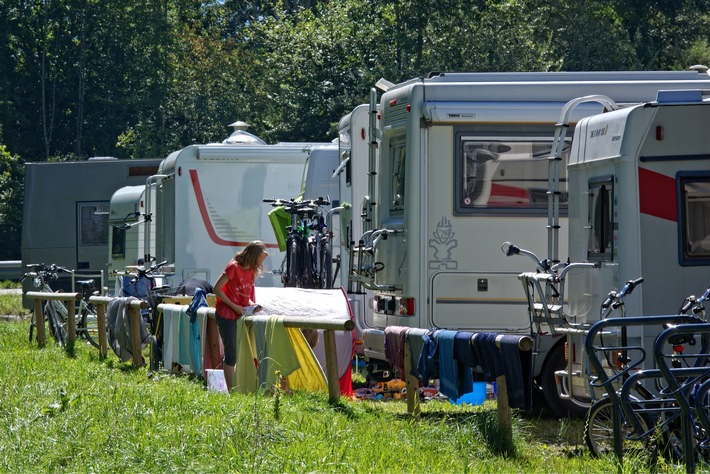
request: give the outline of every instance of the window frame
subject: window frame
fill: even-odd
[[[526,127],[530,129],[523,128],[515,133],[496,131],[463,129],[455,132],[454,155],[454,167],[452,188],[453,210],[454,216],[463,216],[490,215],[540,217],[548,215],[548,203],[546,199],[543,204],[536,207],[510,206],[500,205],[484,206],[469,206],[464,204],[465,193],[461,184],[464,183],[464,147],[466,143],[474,142],[525,143],[549,143],[551,151],[554,131],[545,131],[537,127]],[[562,193],[560,197],[560,216],[564,217],[568,216],[567,199],[567,175],[566,166],[571,146],[571,138],[566,138],[565,156],[559,164],[560,168],[560,185]],[[549,166],[546,154],[540,161],[544,161],[545,173],[538,191],[542,194],[547,195],[549,180],[548,174]],[[535,191],[532,187],[528,191]]]
[[[710,265],[710,250],[694,255],[689,252],[691,243],[691,229],[690,227],[693,223],[690,215],[688,198],[687,185],[695,183],[704,183],[707,188],[707,198],[702,199],[708,203],[702,208],[708,208],[702,213],[709,217],[707,223],[702,226],[709,232],[705,236],[710,236],[710,172],[706,171],[683,171],[676,174],[678,205],[678,248],[679,262],[681,266],[699,266]]]

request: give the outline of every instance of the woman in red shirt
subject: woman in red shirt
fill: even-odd
[[[268,254],[266,246],[260,241],[254,241],[250,243],[229,262],[224,271],[214,285],[214,293],[217,297],[216,306],[216,320],[224,348],[224,355],[223,366],[225,379],[228,390],[232,389],[234,372],[236,361],[236,320],[243,315],[246,307],[254,304],[255,295],[254,282],[259,274],[263,269],[263,263]]]

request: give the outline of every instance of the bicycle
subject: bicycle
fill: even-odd
[[[123,271],[113,271],[115,275],[124,277],[120,288],[119,295],[123,297],[132,296],[148,302],[148,306],[145,310],[141,310],[141,314],[145,322],[151,329],[151,333],[155,334],[157,331],[158,322],[154,320],[153,315],[157,313],[157,307],[160,301],[160,297],[170,291],[170,285],[158,284],[159,280],[162,284],[163,275],[157,272],[169,262],[166,260],[154,264],[146,268],[144,265],[132,266]]]
[[[82,298],[76,311],[76,335],[85,339],[94,347],[99,347],[98,324],[96,309],[89,301],[95,287],[95,281],[92,279],[75,282],[81,287]],[[42,313],[49,324],[50,332],[58,344],[64,345],[68,335],[68,309],[59,301],[47,300],[42,302]],[[66,273],[73,274],[73,271],[54,264],[48,266],[44,264],[28,264],[27,267],[33,271],[25,273],[21,281],[27,278],[32,278],[34,286],[41,292],[54,293],[49,283],[59,279],[59,273]],[[36,327],[36,316],[33,311],[29,332],[29,342],[33,341],[33,334]]]
[[[592,388],[603,388],[608,392],[590,406],[585,418],[584,431],[585,443],[593,456],[599,456],[614,450],[614,416],[618,417],[621,430],[622,452],[642,451],[651,446],[655,455],[659,448],[675,460],[681,459],[683,450],[680,433],[678,404],[665,388],[657,385],[664,375],[658,370],[645,370],[629,375],[630,371],[641,364],[643,358],[634,362],[629,356],[629,351],[642,351],[638,348],[629,347],[626,338],[626,326],[660,323],[665,330],[680,324],[696,324],[704,322],[705,314],[703,303],[710,298],[710,287],[700,299],[690,296],[685,299],[678,312],[678,316],[626,318],[623,298],[644,280],[640,278],[626,283],[620,292],[611,291],[600,307],[601,320],[606,320],[614,310],[619,310],[621,315],[620,321],[626,320],[626,325],[621,326],[621,342],[618,347],[606,346],[603,342],[603,330],[598,331],[601,345],[596,348],[603,352],[607,365],[614,373],[611,378],[600,374],[598,361],[595,356],[590,357],[590,363],[597,371],[597,382],[591,382]],[[666,341],[672,346],[671,358],[673,367],[680,368],[685,344],[695,345],[693,334],[677,334]],[[656,379],[658,396],[640,382],[644,379]],[[616,380],[624,380],[621,389],[617,391],[612,385]],[[696,369],[704,364],[704,359],[696,360]],[[609,353],[616,355],[616,361],[609,358]]]
[[[281,280],[285,287],[314,288],[333,288],[333,263],[330,230],[326,224],[323,207],[330,205],[330,201],[320,197],[315,200],[302,201],[279,199],[264,199],[263,202],[271,204],[275,208],[282,208],[290,217],[291,226],[285,226],[288,233],[286,239],[286,255],[279,270],[272,272],[281,275]]]

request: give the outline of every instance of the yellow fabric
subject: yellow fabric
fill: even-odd
[[[284,316],[254,316],[252,319],[255,331],[264,326],[256,323],[266,320],[265,335],[266,344],[264,357],[259,359],[258,376],[258,380],[261,385],[269,390],[276,385],[279,381],[276,374],[277,370],[283,377],[287,377],[299,368],[299,361],[295,353],[291,340],[283,323]]]
[[[323,370],[302,333],[299,328],[286,328],[300,366],[301,367],[286,377],[290,389],[310,392],[321,391],[327,392],[328,389],[326,379]]]
[[[254,393],[257,389],[257,371],[254,362],[256,350],[252,329],[245,324],[245,318],[239,318],[237,321],[237,358],[234,377],[234,390],[243,393]]]

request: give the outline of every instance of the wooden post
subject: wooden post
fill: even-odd
[[[106,305],[102,304],[96,304],[97,315],[97,319],[99,343],[99,350],[101,359],[105,359],[107,355],[107,339],[106,316]]]
[[[68,331],[67,342],[71,348],[71,346],[74,342],[76,338],[76,317],[75,310],[76,312],[75,300],[71,299],[67,301]]]
[[[34,308],[35,324],[37,332],[37,340],[39,348],[43,348],[46,343],[46,335],[45,328],[44,315],[42,309],[42,301],[39,299],[34,299]]]
[[[114,298],[106,296],[91,296],[88,301],[96,306],[99,343],[99,351],[101,359],[105,359],[107,355],[107,331],[106,310],[107,306]]]
[[[501,430],[503,435],[508,443],[512,443],[512,413],[509,404],[509,400],[507,394],[507,388],[504,374],[496,378],[497,396],[497,419],[498,425]]]
[[[30,291],[25,293],[25,297],[34,301],[34,305],[35,323],[37,331],[37,341],[40,348],[45,346],[46,342],[46,336],[42,301],[60,301],[64,303],[81,300],[82,296],[81,293],[48,292],[40,291]],[[68,311],[68,333],[71,333],[74,313]],[[73,327],[75,337],[76,334],[75,323]]]
[[[326,373],[329,396],[329,400],[333,402],[338,400],[340,396],[340,392],[338,372],[337,352],[335,338],[335,334],[333,330],[324,330],[324,340],[326,359]]]

